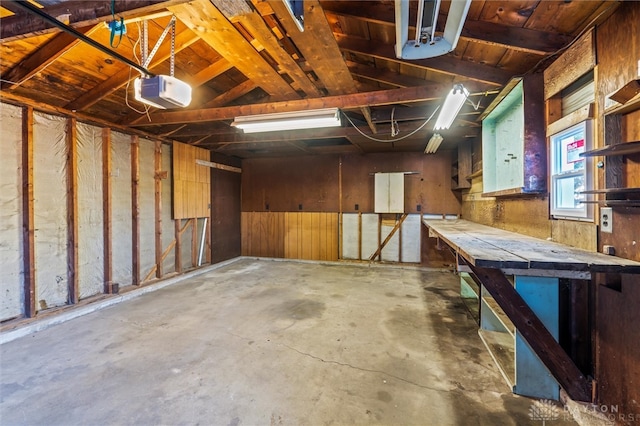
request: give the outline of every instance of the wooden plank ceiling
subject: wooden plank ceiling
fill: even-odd
[[[0,9],[0,52],[1,98],[5,101],[47,105],[59,112],[74,114],[80,119],[111,123],[243,158],[324,153],[423,151],[433,129],[429,123],[411,137],[391,142],[391,117],[397,122],[400,138],[419,128],[455,83],[464,83],[479,109],[466,105],[450,130],[443,132],[445,148],[479,136],[480,124],[476,119],[510,77],[539,70],[584,31],[611,13],[619,3],[615,1],[473,1],[455,52],[435,58],[409,61],[397,59],[394,54],[395,33],[394,0],[362,1],[305,0],[305,31],[300,33],[281,0],[173,0],[167,1],[115,0],[115,16],[123,17],[128,31],[114,51],[140,64],[141,21],[148,21],[149,42],[152,47],[173,15],[177,18],[175,48],[175,76],[192,84],[195,96],[188,109],[160,110],[145,107],[133,99],[133,82],[139,72],[25,11],[12,1],[2,1]],[[358,128],[343,120],[343,127],[246,135],[229,125],[239,115],[302,110],[338,106]],[[96,42],[110,46],[110,33],[104,22],[112,20],[111,1],[39,0],[42,11],[67,23]],[[167,38],[147,69],[156,74],[169,74],[170,45]],[[450,3],[444,0],[437,26],[442,31]],[[387,142],[373,141],[368,136]]]

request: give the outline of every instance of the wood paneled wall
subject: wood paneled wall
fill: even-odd
[[[425,155],[421,153],[388,153],[384,154],[305,156],[290,158],[243,159],[242,192],[242,211],[307,212],[339,212],[342,201],[342,212],[374,212],[374,172],[417,172],[405,177],[405,213],[460,214],[460,201],[450,189],[451,171],[451,151],[443,150],[434,155]],[[342,184],[338,181],[341,169]]]
[[[173,218],[177,219],[198,218],[209,217],[210,213],[210,170],[208,167],[196,164],[196,160],[210,161],[210,151],[186,144],[175,142],[173,144]]]
[[[268,257],[315,260],[338,260],[338,213],[306,212],[243,212],[241,217],[242,235],[242,255]]]
[[[211,197],[212,201],[211,222],[212,262],[216,263],[236,257],[241,255],[241,232],[240,209],[241,181],[241,174],[224,170],[212,168]],[[233,158],[214,155],[213,161],[240,167],[240,161],[235,162]]]

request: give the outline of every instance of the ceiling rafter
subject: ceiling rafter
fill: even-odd
[[[300,97],[294,90],[266,61],[236,29],[218,9],[209,0],[196,0],[189,3],[168,7],[176,16],[236,68],[272,96],[279,96],[285,99],[293,99]]]
[[[569,35],[559,34],[520,27],[509,26],[491,22],[471,19],[467,18],[460,36],[460,40],[495,46],[497,46],[512,50],[539,55],[545,55],[556,51],[564,46],[574,38]],[[361,16],[340,11],[340,2],[331,2],[330,10],[324,9],[327,16],[335,20],[339,17],[343,17],[380,25],[395,26],[394,14],[390,13],[379,5],[373,5],[361,8]]]
[[[56,35],[3,75],[1,85],[2,90],[10,90],[20,85],[44,69],[65,53],[78,44],[80,40],[70,34],[62,32]],[[88,36],[97,29],[102,27],[98,25],[92,25],[87,27],[77,28],[78,32]]]
[[[265,49],[278,63],[282,71],[287,73],[298,86],[303,91],[309,96],[321,96],[322,94],[291,56],[284,50],[259,14],[252,12],[253,13],[237,16],[231,19],[231,22],[240,22],[245,28]]]
[[[357,87],[340,51],[320,3],[316,0],[308,0],[304,2],[305,12],[305,32],[299,31],[289,13],[282,2],[275,2],[269,3],[276,15],[282,23],[290,37],[326,88],[330,95],[334,95],[354,93],[358,91]],[[362,111],[372,131],[376,132],[375,124],[370,120],[370,112],[365,105]]]
[[[64,2],[43,9],[46,13],[56,18],[67,14],[66,23],[75,28],[95,25],[111,19],[111,1],[104,0],[100,1],[89,1],[77,0]],[[0,39],[4,42],[28,36],[43,34],[60,31],[38,17],[25,12],[1,19],[3,23],[0,27]],[[119,16],[126,18],[154,13],[169,6],[183,3],[190,0],[169,0],[165,1],[149,0],[116,0],[115,5],[115,13]],[[10,3],[3,1],[3,5]]]
[[[512,77],[512,73],[501,69],[473,62],[461,60],[449,55],[445,55],[435,58],[415,60],[410,62],[397,59],[394,52],[394,46],[390,44],[386,44],[377,41],[373,43],[369,40],[362,39],[357,37],[335,34],[341,50],[347,51],[359,54],[387,60],[402,64],[407,67],[414,67],[428,69],[433,71],[466,78],[495,86],[501,86]]]
[[[113,93],[134,79],[139,76],[138,72],[134,72],[128,67],[122,69],[112,76],[84,94],[66,105],[66,109],[79,111],[86,109]],[[199,40],[199,37],[187,29],[177,33],[174,53],[179,52]],[[171,43],[164,43],[158,50],[148,69],[151,70],[169,59],[171,55]]]
[[[431,87],[423,86],[351,94],[347,95],[328,96],[323,98],[314,98],[258,104],[244,105],[192,110],[159,111],[151,115],[152,121],[148,122],[135,124],[135,126],[155,126],[171,124],[204,122],[213,121],[231,120],[238,116],[307,110],[311,109],[330,108],[357,109],[367,106],[386,105],[391,104],[421,102],[439,99],[446,94],[433,92]]]

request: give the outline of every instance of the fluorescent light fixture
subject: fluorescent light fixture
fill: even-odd
[[[159,75],[149,78],[136,78],[134,82],[134,96],[137,101],[159,108],[163,109],[188,106],[191,102],[192,90],[189,84],[178,79],[172,76],[164,75]]]
[[[446,54],[456,48],[472,0],[451,0],[446,22],[442,36],[436,34],[436,26],[442,0],[417,0],[417,8],[415,30],[410,32],[415,33],[415,38],[409,41],[409,10],[410,0],[395,0],[395,14],[396,42],[395,49],[397,58],[411,60],[429,58]],[[411,2],[411,6],[416,3]]]
[[[244,131],[244,133],[251,133],[275,131],[320,128],[341,126],[340,112],[338,108],[328,108],[323,109],[267,114],[236,117],[231,125]]]
[[[424,151],[425,154],[432,154],[436,152],[440,145],[443,140],[443,138],[440,134],[436,133],[430,138],[430,139]]]
[[[434,130],[447,129],[450,127],[469,95],[468,90],[461,84],[456,84],[448,94],[442,106],[434,128]]]

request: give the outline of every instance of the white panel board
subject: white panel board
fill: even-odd
[[[67,262],[67,228],[66,157],[67,151],[65,143],[65,118],[35,112],[34,117],[33,135],[34,139],[34,212],[36,287],[36,309],[41,310],[66,304],[68,299]]]
[[[104,247],[103,243],[102,164],[102,129],[78,122],[77,127],[78,179],[78,274],[80,299],[104,292]]]
[[[132,284],[132,214],[131,171],[131,136],[113,131],[111,136],[112,142],[112,168],[111,172],[112,196],[111,202],[112,210],[112,254],[113,282],[118,284],[122,287]]]
[[[343,219],[342,246],[342,259],[354,259],[358,260],[359,248],[358,246],[359,242],[358,234],[359,236],[358,213],[344,213],[342,219]]]
[[[374,175],[375,179],[374,202],[374,211],[377,213],[404,213],[404,173],[377,173]]]
[[[409,214],[401,226],[402,245],[401,256],[402,254],[401,262],[415,263],[420,263],[421,259],[421,255],[420,251],[421,245],[421,229],[420,214]]]
[[[141,138],[139,140],[139,168],[140,172],[139,187],[139,209],[140,215],[139,219],[140,229],[140,277],[142,281],[155,265],[155,172],[154,155],[155,149],[154,142]]]
[[[381,253],[381,260],[391,262],[399,262],[399,230],[394,233],[394,234],[384,247]],[[394,226],[386,225],[383,224],[381,227],[381,241],[383,241],[388,237],[392,230],[393,230]]]
[[[21,138],[21,108],[6,104],[0,103],[0,219],[0,295],[0,322],[23,314],[23,270],[22,223],[21,219],[22,213]]]
[[[389,175],[386,173],[376,173],[374,176],[375,181],[374,198],[374,211],[377,213],[387,213],[389,209]]]
[[[388,213],[404,213],[404,173],[399,173],[389,173],[389,194],[388,198],[389,202]]]
[[[362,214],[362,254],[363,260],[367,260],[374,254],[378,247],[378,214]]]

